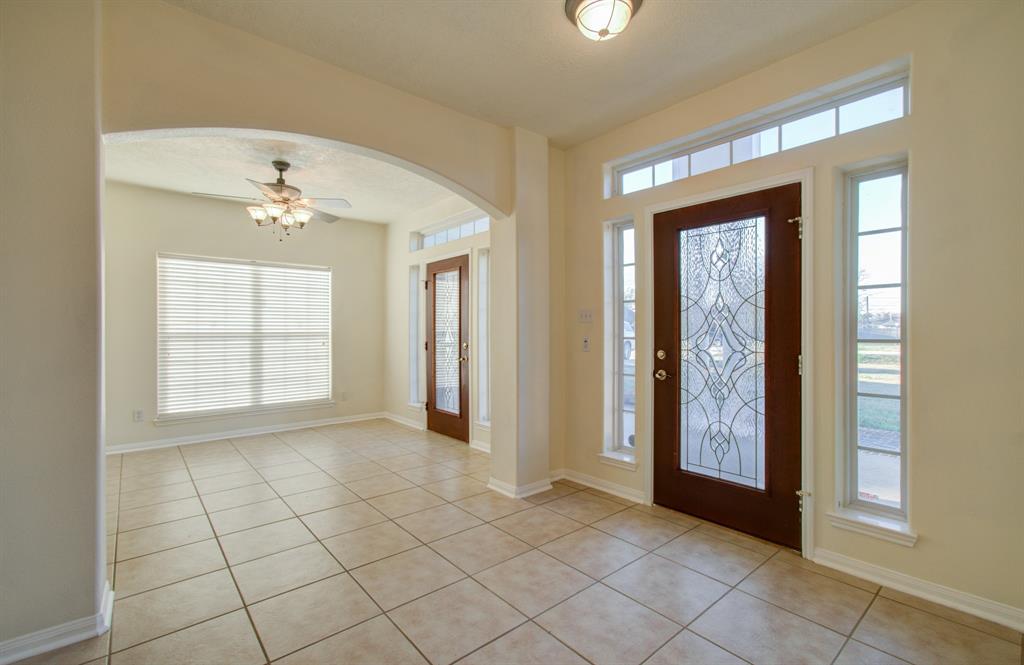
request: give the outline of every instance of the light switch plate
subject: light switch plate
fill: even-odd
[[[593,310],[589,309],[579,309],[578,312],[578,323],[585,324],[589,324],[593,323]]]

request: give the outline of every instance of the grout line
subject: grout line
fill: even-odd
[[[881,589],[880,585],[879,589],[874,593],[870,602],[865,607],[860,616],[841,646],[836,655],[831,661],[833,665],[852,638],[857,629],[878,597]]]

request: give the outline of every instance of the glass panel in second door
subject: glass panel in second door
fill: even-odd
[[[435,274],[434,332],[435,388],[436,409],[456,415],[460,413],[460,298],[460,274],[458,269]]]
[[[681,435],[680,466],[684,470],[760,489],[765,489],[765,426],[764,405],[765,383],[765,217],[759,217],[684,230],[680,232],[680,401]]]

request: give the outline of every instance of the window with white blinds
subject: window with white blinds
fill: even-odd
[[[331,399],[331,272],[329,268],[161,254],[158,258],[158,420],[244,412],[326,402]]]

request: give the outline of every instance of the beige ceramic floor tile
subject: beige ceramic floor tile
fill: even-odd
[[[919,598],[884,586],[880,592],[881,596],[924,611],[965,625],[1016,644],[1020,642],[1022,637],[1020,632],[984,619]]]
[[[112,650],[117,651],[180,629],[241,607],[242,603],[228,570],[221,570],[164,587],[115,601],[112,640]]]
[[[497,527],[536,547],[581,528],[585,525],[541,507],[536,507],[496,520],[492,524]]]
[[[370,498],[415,487],[411,482],[394,473],[386,472],[387,473],[345,483],[346,487],[364,499]]]
[[[559,538],[542,546],[541,550],[596,579],[602,578],[646,554],[645,550],[588,527]]]
[[[750,594],[846,635],[852,631],[874,597],[872,594],[825,576],[773,560],[767,562],[746,578],[737,588]]]
[[[270,658],[274,660],[379,614],[379,609],[351,578],[348,574],[341,574],[288,592],[253,605],[249,609],[253,622]]]
[[[301,519],[319,539],[322,539],[388,520],[384,515],[365,502],[361,501],[347,504],[326,510],[303,515]]]
[[[210,514],[210,520],[216,533],[220,536],[266,524],[287,519],[294,517],[294,515],[284,502],[278,499],[271,500],[230,509]]]
[[[434,665],[447,665],[525,621],[520,613],[472,579],[466,579],[403,606],[389,613],[398,626],[428,658]]]
[[[620,538],[645,549],[650,550],[657,548],[682,533],[684,528],[676,524],[636,511],[622,511],[591,524],[595,528]]]
[[[205,514],[122,533],[118,535],[116,560],[120,561],[203,540],[213,538],[214,533]]]
[[[915,663],[984,663],[988,665],[1019,664],[1021,659],[1021,646],[966,626],[885,598],[877,597],[854,633],[855,639],[885,652]]]
[[[701,522],[697,519],[689,515],[682,513],[657,505],[646,506],[638,503],[629,509],[641,512],[675,523],[687,529],[697,527]]]
[[[418,485],[424,485],[437,482],[444,480],[461,476],[459,472],[441,464],[432,464],[430,465],[396,472],[408,480]]]
[[[849,640],[840,652],[833,665],[904,665],[907,662],[854,640]]]
[[[114,484],[123,491],[131,491],[175,484],[190,482],[192,480],[187,470],[183,469],[135,476],[130,476],[121,482]],[[109,485],[111,476],[108,475],[108,483]]]
[[[686,625],[729,591],[730,587],[663,558],[651,554],[625,567],[604,580],[605,584],[682,625]]]
[[[473,574],[529,550],[529,545],[488,524],[484,524],[430,543],[431,547],[468,574]]]
[[[751,550],[769,557],[775,554],[781,547],[746,534],[711,523],[702,523],[695,529],[695,533],[702,533]]]
[[[847,574],[837,570],[820,565],[802,557],[796,553],[783,548],[773,556],[772,560],[784,563],[826,576],[856,587],[873,594],[879,591],[879,585],[855,576]]]
[[[368,503],[392,519],[444,504],[443,499],[418,487],[412,488],[368,499]]]
[[[223,536],[219,540],[229,564],[233,566],[244,562],[311,542],[315,540],[313,535],[300,520],[293,518],[288,520],[273,523]]]
[[[584,492],[603,499],[629,507],[638,505],[636,501],[629,499],[594,488],[587,488]]]
[[[486,484],[467,476],[460,476],[429,484],[423,486],[424,489],[443,498],[448,501],[455,501],[473,496],[488,491]]]
[[[469,477],[480,481],[486,484],[490,481],[490,469],[485,469],[469,474],[465,474]]]
[[[196,491],[191,479],[187,481],[173,484],[121,492],[118,505],[119,510],[127,510],[196,496]]]
[[[239,456],[238,458],[231,461],[206,464],[189,465],[189,472],[201,493],[203,491],[198,481],[230,474],[254,471],[251,465]],[[262,482],[262,477],[259,477],[259,481]]]
[[[175,548],[121,562],[116,566],[117,597],[121,598],[224,568],[226,564],[218,543],[211,539]]]
[[[710,642],[687,630],[680,633],[652,656],[649,660],[645,661],[645,665],[745,665],[745,661],[733,655]]]
[[[567,645],[597,665],[630,665],[641,663],[680,630],[680,626],[601,584],[597,584],[583,591],[538,617],[535,621]]]
[[[359,497],[341,485],[336,485],[284,497],[282,498],[296,514],[301,515],[355,502],[360,500]]]
[[[214,493],[202,495],[201,499],[207,511],[211,513],[270,500],[278,496],[267,483],[260,483]]]
[[[310,583],[341,573],[343,569],[322,544],[314,542],[232,567],[232,571],[244,601],[250,604]]]
[[[118,530],[122,532],[177,520],[203,514],[204,510],[200,501],[196,496],[183,499],[127,510],[119,510],[118,521]]]
[[[423,665],[427,663],[415,648],[386,616],[378,616],[290,655],[276,662],[275,665],[339,665],[339,663],[386,665]]]
[[[583,492],[578,492],[544,504],[545,508],[556,512],[576,521],[588,524],[600,520],[625,509],[623,505]]]
[[[586,661],[535,624],[531,622],[523,625],[481,648],[459,661],[459,665],[490,665],[514,663],[518,665],[588,665]]]
[[[460,571],[428,548],[419,547],[356,569],[351,573],[359,583],[385,611],[456,581],[465,576]]]
[[[339,483],[331,476],[322,471],[315,471],[317,472],[275,480],[269,481],[274,490],[283,497],[285,496],[338,485]]]
[[[432,460],[415,453],[405,453],[399,455],[380,459],[377,463],[394,472],[432,465]]]
[[[221,475],[216,475],[194,480],[200,495],[205,495],[257,484],[265,484],[264,478],[246,464],[243,470],[235,471]]]
[[[831,662],[845,642],[844,636],[742,592],[733,590],[690,625],[691,630],[733,653],[751,662],[790,663],[794,665]]]
[[[455,502],[456,505],[486,521],[494,520],[533,507],[533,505],[521,499],[513,499],[502,496],[492,491],[487,492]]]
[[[504,600],[529,617],[536,616],[594,583],[593,579],[537,550],[532,550],[488,569],[473,576],[481,583]]]
[[[399,518],[396,521],[401,527],[423,542],[430,542],[482,524],[481,520],[455,506],[446,504]]]
[[[341,483],[348,483],[366,479],[378,475],[385,475],[390,473],[387,469],[373,462],[366,460],[323,467],[325,471]]]
[[[264,655],[248,617],[244,611],[238,610],[115,654],[111,658],[111,665],[209,665],[215,663],[229,663],[241,665],[265,663]]]
[[[323,541],[323,545],[349,570],[419,546],[420,542],[393,522],[389,521],[335,536]]]
[[[735,585],[765,560],[766,556],[706,535],[690,531],[671,541],[654,552],[727,584]]]
[[[299,457],[299,460],[282,464],[278,464],[271,466],[265,466],[255,465],[260,473],[267,481],[271,481],[318,472],[320,469],[310,462]]]

